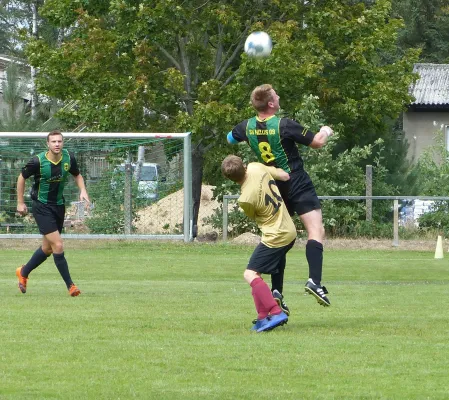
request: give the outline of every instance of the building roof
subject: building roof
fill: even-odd
[[[445,106],[449,105],[449,64],[440,64],[418,63],[414,65],[413,72],[418,73],[421,77],[411,86],[410,90],[411,94],[416,98],[412,105],[435,106]]]

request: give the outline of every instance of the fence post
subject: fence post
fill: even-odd
[[[366,196],[372,196],[372,185],[373,169],[372,165],[366,165]],[[366,221],[372,221],[372,199],[367,197],[366,202]]]
[[[225,195],[223,198],[223,224],[222,237],[223,241],[226,241],[227,240],[228,228],[228,197],[227,199]]]
[[[127,235],[131,234],[132,220],[132,176],[133,172],[131,163],[128,160],[125,165],[125,171],[124,194],[124,233]]]
[[[0,156],[0,209],[1,211],[2,201],[2,178],[3,174],[2,169],[2,160]]]
[[[397,199],[395,199],[394,202],[394,207],[393,205],[394,210],[393,217],[394,215],[393,222],[393,235],[394,233],[393,244],[391,244],[395,247],[398,247],[399,245],[398,230],[399,219],[398,217],[399,203]]]

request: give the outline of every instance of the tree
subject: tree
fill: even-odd
[[[65,32],[64,40],[58,46],[43,40],[29,39],[27,54],[32,65],[40,69],[37,81],[39,91],[64,101],[76,101],[77,107],[59,114],[71,127],[84,123],[88,129],[104,131],[180,130],[192,132],[194,218],[195,224],[198,212],[205,156],[221,146],[226,147],[225,134],[237,121],[253,114],[248,102],[251,89],[258,84],[271,82],[281,96],[286,113],[294,113],[300,107],[302,94],[316,94],[328,122],[340,126],[340,136],[345,147],[372,142],[384,126],[383,116],[396,116],[409,101],[408,86],[414,78],[410,71],[418,53],[411,51],[387,63],[383,54],[395,53],[395,42],[400,21],[389,18],[390,0],[379,0],[370,7],[349,1],[315,0],[304,2],[230,0],[217,2],[166,0],[65,1],[47,0],[40,13],[55,27]],[[268,59],[254,60],[241,53],[248,32],[263,29],[269,32],[275,43],[272,55]]]
[[[449,62],[449,48],[448,44],[449,38],[449,0],[393,0],[393,14],[403,18],[405,24],[403,29],[400,31],[399,44],[402,49],[413,48],[420,47],[422,51],[420,59],[424,62],[437,63],[445,63]]]

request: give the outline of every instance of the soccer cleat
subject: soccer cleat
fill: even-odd
[[[260,321],[260,327],[255,331],[260,332],[264,332],[269,331],[279,326],[281,326],[288,322],[288,316],[283,312],[279,313],[281,314],[271,315],[267,316],[266,318]]]
[[[72,284],[69,288],[69,292],[70,296],[74,297],[78,296],[81,292],[75,284]]]
[[[316,285],[310,278],[306,283],[305,288],[305,292],[314,296],[319,304],[325,306],[330,306],[330,302],[326,295],[328,292],[325,286]]]
[[[285,303],[283,299],[284,299],[284,296],[276,289],[275,288],[272,292],[273,297],[276,301],[278,305],[284,313],[288,316],[290,316],[290,312],[288,307]]]
[[[28,278],[22,276],[21,273],[21,269],[23,268],[23,264],[22,267],[18,267],[16,270],[16,275],[18,278],[18,287],[21,292],[21,293],[25,294],[26,292],[26,290]]]
[[[257,331],[262,325],[262,321],[263,323],[264,319],[260,320],[256,319],[254,320],[253,321],[253,327],[250,329],[253,331]]]

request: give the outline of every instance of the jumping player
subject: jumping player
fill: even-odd
[[[324,125],[316,135],[295,121],[288,118],[280,118],[275,115],[279,110],[279,97],[271,85],[265,84],[255,88],[251,95],[251,103],[259,115],[241,122],[228,133],[227,139],[230,144],[236,144],[243,141],[247,142],[262,164],[283,169],[290,174],[290,181],[277,183],[290,215],[298,214],[308,234],[308,240],[306,246],[306,256],[309,266],[309,278],[305,286],[305,291],[314,296],[321,305],[330,307],[330,302],[326,295],[328,293],[325,287],[321,285],[323,261],[323,242],[325,233],[323,223],[320,203],[313,184],[303,166],[303,162],[297,147],[297,143],[316,149],[325,145],[329,136],[333,134],[332,128]],[[283,290],[283,278],[284,270],[272,276],[272,288],[274,296]],[[287,308],[281,296],[283,308]]]

